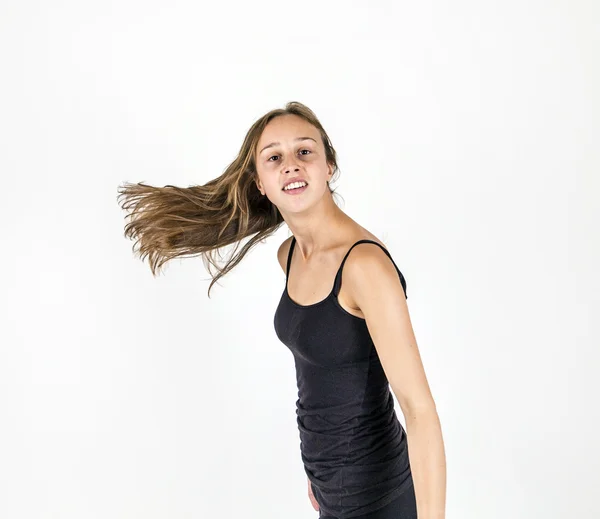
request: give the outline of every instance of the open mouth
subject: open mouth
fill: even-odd
[[[308,184],[305,184],[299,187],[284,189],[282,189],[284,193],[291,194],[298,194],[304,191],[308,186]]]

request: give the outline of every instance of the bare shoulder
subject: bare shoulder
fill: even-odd
[[[370,290],[374,287],[378,287],[377,290],[390,289],[398,294],[406,296],[394,263],[381,247],[386,250],[391,254],[385,243],[369,232],[365,238],[378,243],[380,247],[368,242],[356,245],[347,259],[345,268],[344,281],[348,290],[348,299],[360,309],[361,291]]]
[[[387,247],[385,243],[375,235],[370,232],[363,227],[361,227],[361,231],[359,235],[356,236],[356,241],[364,239],[374,241],[383,246],[387,251]],[[355,247],[355,249],[367,250],[374,249],[379,249],[379,247],[375,247],[371,244],[365,243],[367,244],[360,244]]]
[[[356,274],[368,274],[370,270],[373,273],[380,273],[384,271],[395,273],[395,268],[387,255],[381,247],[376,246],[372,243],[362,243],[355,246],[347,259],[345,269]],[[387,250],[385,244],[378,240],[372,240],[378,243]]]
[[[291,237],[286,238],[279,247],[277,253],[278,260],[281,267],[285,275],[286,273],[287,263],[287,259],[293,236],[289,236]]]

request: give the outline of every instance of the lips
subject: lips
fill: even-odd
[[[307,186],[308,184],[308,182],[304,179],[300,177],[296,177],[296,178],[290,180],[284,183],[282,190],[283,190],[289,185],[296,182],[302,182],[306,183]]]

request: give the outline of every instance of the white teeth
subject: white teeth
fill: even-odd
[[[288,190],[305,186],[306,184],[307,186],[306,182],[301,181],[299,182],[295,182],[285,187],[284,190]]]

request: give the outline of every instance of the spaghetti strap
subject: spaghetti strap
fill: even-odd
[[[396,264],[388,250],[383,246],[379,243],[375,241],[367,239],[362,239],[353,244],[348,251],[344,257],[338,270],[336,274],[333,291],[335,298],[338,295],[341,288],[342,273],[343,267],[352,249],[357,245],[361,243],[372,243],[380,247],[391,260],[399,275],[400,280],[406,299],[408,298],[407,294],[406,283],[405,279],[402,273]]]
[[[286,288],[287,286],[287,282],[289,277],[289,273],[291,262],[292,255],[295,243],[295,235],[294,237],[293,235],[291,244],[288,253],[287,263],[286,270]]]

